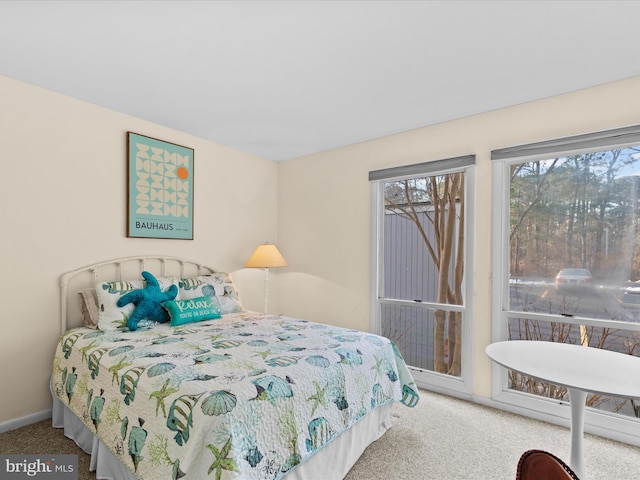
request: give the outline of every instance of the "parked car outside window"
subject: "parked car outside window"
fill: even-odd
[[[588,269],[578,268],[564,268],[556,275],[555,282],[556,289],[576,287],[590,287],[594,283],[590,272]]]

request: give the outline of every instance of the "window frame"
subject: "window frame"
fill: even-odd
[[[474,229],[473,208],[469,207],[473,203],[475,188],[475,154],[370,172],[369,177],[371,184],[371,258],[370,327],[372,332],[380,334],[382,330],[381,316],[383,304],[396,304],[428,309],[437,309],[462,312],[462,334],[461,375],[457,377],[409,366],[417,386],[441,393],[471,399],[473,395],[473,287],[473,239]],[[384,274],[383,270],[384,260],[384,184],[390,182],[415,178],[449,174],[463,172],[465,176],[465,198],[469,199],[465,204],[464,260],[465,264],[463,283],[464,297],[463,305],[443,304],[426,301],[419,303],[408,300],[386,298],[382,297]]]
[[[553,157],[593,152],[640,145],[640,125],[541,142],[491,151],[492,166],[493,196],[492,201],[493,233],[492,265],[493,275],[492,316],[491,337],[493,342],[508,340],[508,319],[518,317],[589,326],[618,328],[630,331],[640,331],[640,324],[622,321],[597,319],[589,317],[562,317],[557,315],[509,310],[509,245],[510,167],[515,164],[549,159]],[[492,362],[492,400],[498,403],[501,408],[552,423],[568,425],[570,411],[566,402],[508,389],[508,370]],[[635,445],[640,445],[640,419],[618,415],[593,408],[587,408],[584,417],[584,431]]]

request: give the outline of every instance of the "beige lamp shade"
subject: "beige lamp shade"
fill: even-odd
[[[258,246],[246,263],[244,267],[251,268],[269,268],[284,267],[289,266],[287,262],[279,251],[275,245],[266,243]]]

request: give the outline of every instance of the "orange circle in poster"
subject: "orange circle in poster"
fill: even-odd
[[[183,167],[179,167],[176,172],[178,177],[181,179],[186,179],[187,177],[188,179],[189,173],[187,169]]]

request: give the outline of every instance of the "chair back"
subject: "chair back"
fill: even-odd
[[[567,464],[554,455],[548,452],[540,450],[529,450],[522,455],[519,461],[517,469],[516,480],[579,480],[577,476]]]

